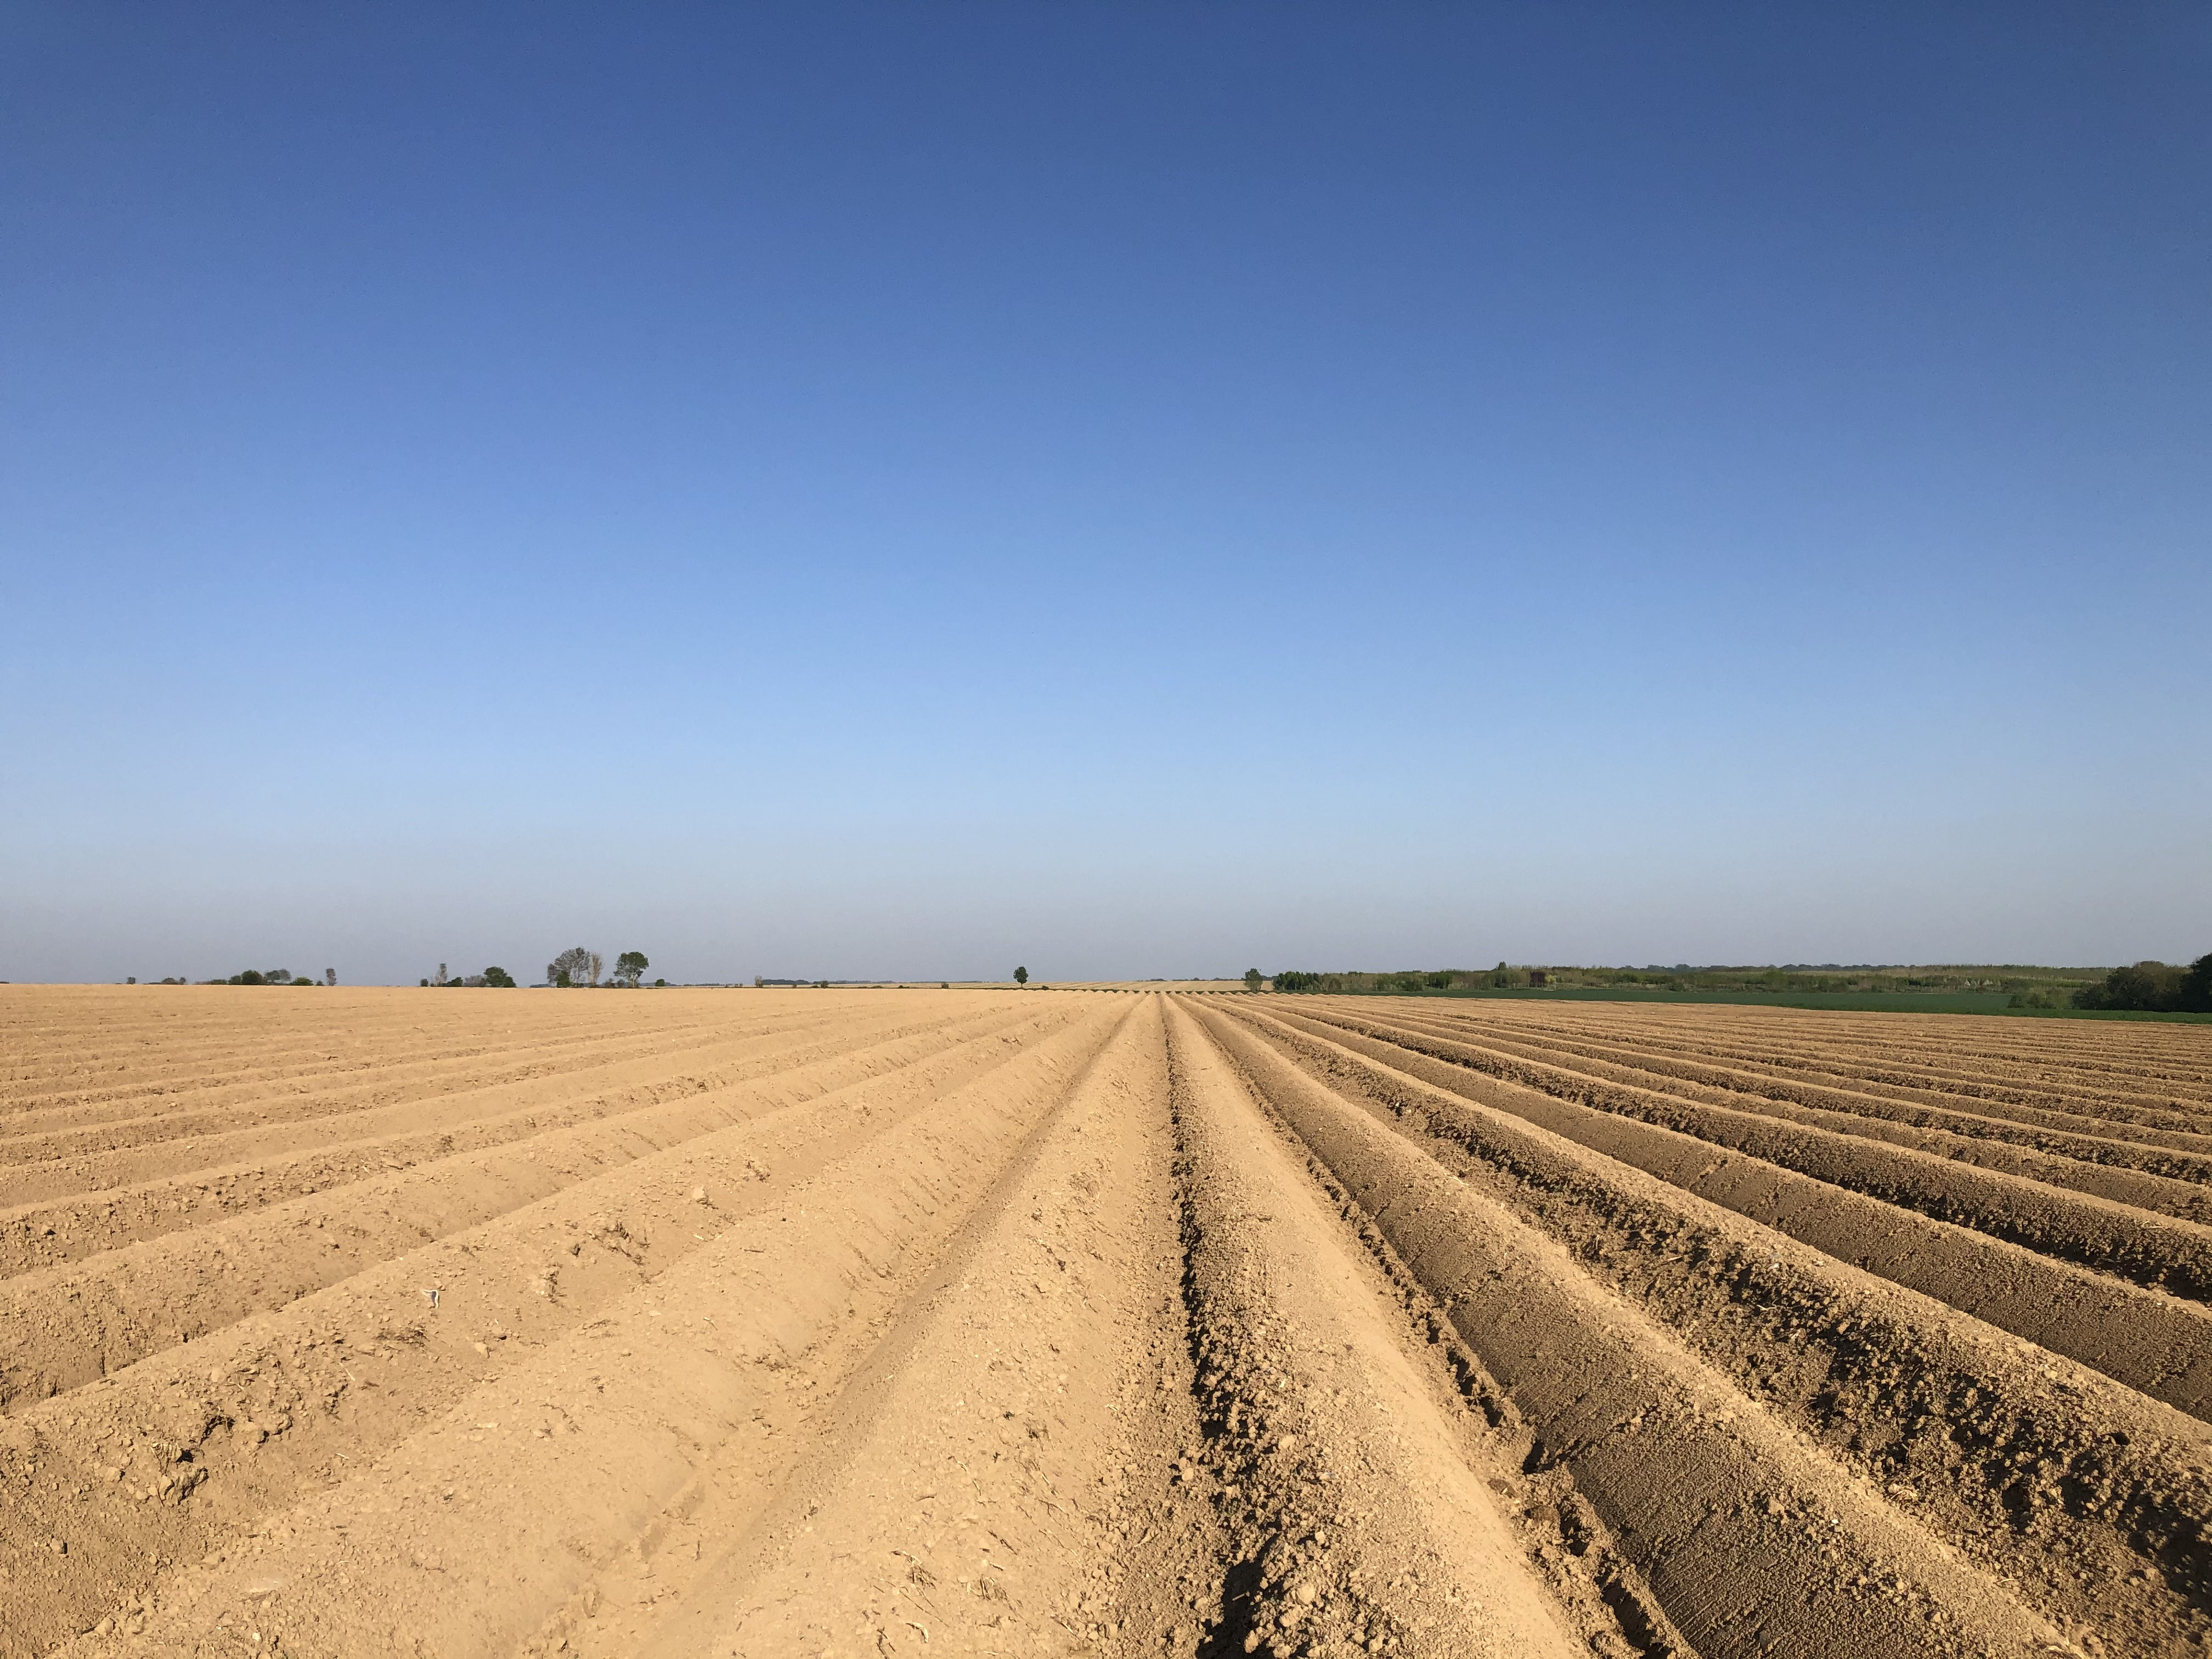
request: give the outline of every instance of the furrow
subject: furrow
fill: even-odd
[[[1283,1039],[1270,1045],[1296,1066],[1409,1139],[1422,1152],[1562,1244],[1589,1275],[1644,1308],[1735,1386],[1887,1496],[1962,1555],[2009,1579],[2030,1604],[2063,1626],[2124,1630],[2142,1648],[2190,1647],[2212,1636],[2212,1577],[2195,1542],[2212,1520],[2212,1428],[2091,1370],[2072,1364],[1534,1126],[1474,1104],[1401,1073],[1320,1069],[1338,1056]]]
[[[55,1165],[34,1165],[0,1180],[0,1194],[56,1188],[69,1195],[0,1212],[0,1277],[78,1260],[333,1188],[592,1122],[611,1121],[642,1110],[849,1054],[883,1054],[889,1064],[915,1041],[946,1042],[1016,1024],[1021,1015],[1003,1010],[975,1019],[925,1023],[885,1032],[861,1028],[840,1038],[773,1047],[743,1060],[577,1098],[570,1088],[517,1091],[521,1104],[495,1116],[464,1115],[445,1102],[423,1103],[331,1120],[201,1138]]]
[[[925,1038],[902,1057],[849,1056],[599,1124],[586,1125],[286,1203],[177,1236],[0,1283],[0,1406],[75,1388],[255,1312],[274,1310],[362,1270],[698,1136],[711,1134],[761,1113],[871,1079],[893,1062],[913,1069],[918,1079],[994,1065],[1020,1042],[1014,1034],[997,1032],[935,1054]],[[1056,1004],[1031,1022],[1049,1030],[1074,1017]]]
[[[718,1050],[739,1049],[774,1042],[776,1034],[736,1033],[706,1036],[689,1044],[665,1049],[646,1042],[595,1048],[577,1065],[547,1060],[518,1060],[500,1070],[470,1073],[449,1068],[420,1071],[399,1066],[372,1070],[358,1083],[331,1089],[294,1091],[280,1097],[263,1095],[232,1103],[179,1106],[115,1120],[27,1132],[0,1139],[0,1159],[12,1164],[90,1154],[257,1127],[338,1117],[359,1111],[412,1103],[463,1100],[508,1089],[571,1087],[594,1076],[645,1068],[660,1070],[690,1058],[696,1064],[711,1059]]]
[[[369,1072],[386,1082],[495,1068],[522,1062],[545,1067],[611,1048],[623,1053],[682,1048],[690,1041],[711,1041],[732,1027],[716,1020],[692,1020],[643,1033],[629,1022],[578,1025],[561,1017],[569,1011],[566,1004],[515,1010],[512,1042],[486,1042],[474,1024],[463,1028],[473,1040],[449,1040],[442,1048],[416,1022],[402,1026],[363,1018],[332,1030],[330,1039],[289,1054],[270,1055],[264,1042],[204,1057],[196,1064],[171,1064],[165,1050],[161,1078],[92,1095],[21,1087],[9,1091],[10,1133],[51,1121],[62,1125],[123,1121],[185,1109],[250,1103],[268,1095],[301,1092]],[[836,1016],[826,1009],[814,1015],[779,1012],[763,1022],[771,1026],[794,1019],[805,1024]],[[327,1053],[334,1044],[354,1053]],[[405,1055],[396,1060],[389,1051],[395,1048]]]
[[[1468,1045],[1449,1063],[1563,1099],[1652,1123],[1931,1218],[1953,1222],[2046,1255],[2198,1302],[2212,1291],[2212,1229],[1920,1151],[1601,1080]]]
[[[1917,1291],[2057,1353],[2063,1354],[2193,1416],[2212,1420],[2212,1311],[1880,1200],[1747,1155],[1724,1151],[1692,1135],[1488,1078],[1331,1026],[1310,1030],[1296,1020],[1239,1012],[1241,1018],[1279,1027],[1293,1040],[1340,1051],[1337,1060],[1354,1079],[1373,1077],[1376,1066],[1554,1133],[1808,1244],[1825,1255]]]
[[[2000,1050],[1977,1051],[1961,1038],[1978,1028],[1946,1024],[1972,1017],[1934,1016],[1942,1037],[1909,1044],[1897,1042],[1893,1029],[1883,1026],[1831,1030],[1837,1022],[1815,1012],[1778,1030],[1747,1029],[1732,1042],[1723,1040],[1717,1046],[1754,1063],[1784,1071],[1804,1070],[1851,1078],[1870,1086],[1993,1100],[2017,1097],[2020,1104],[2040,1102],[2064,1109],[2200,1119],[2209,1101],[2202,1094],[2160,1087],[2140,1090],[2125,1087],[2118,1079],[2153,1080],[2133,1068],[2082,1059],[2075,1050],[2063,1059],[2028,1065]],[[2054,1062],[2069,1075],[2053,1075]],[[1693,1046],[1696,1039],[1686,1031],[1683,1041]]]
[[[2001,1135],[2097,1161],[2113,1161],[2108,1149],[2115,1146],[2133,1152],[2153,1147],[2188,1155],[2168,1163],[2142,1162],[2133,1166],[2189,1180],[2212,1180],[2212,1134],[2145,1126],[2117,1119],[1913,1091],[1881,1091],[1852,1086],[1844,1076],[1775,1075],[1731,1058],[1706,1059],[1643,1047],[1614,1032],[1603,1038],[1506,1030],[1424,1017],[1417,1011],[1387,1017],[1395,1023],[1437,1035],[1532,1051],[1531,1058],[1559,1054],[1618,1064],[1651,1074],[1804,1105],[1939,1127],[1958,1127],[1963,1133]],[[2083,1143],[2080,1150],[2069,1150],[2068,1142]]]
[[[1181,1007],[1171,1016],[1170,1048],[1187,1307],[1205,1440],[1179,1466],[1182,1485],[1207,1492],[1219,1515],[1224,1546],[1223,1593],[1201,1638],[1208,1652],[1318,1653],[1414,1650],[1469,1655],[1615,1655],[1667,1645],[1664,1619],[1595,1513],[1566,1481],[1528,1479],[1517,1420],[1478,1415],[1440,1363],[1431,1338],[1410,1330],[1395,1293],[1258,1112],[1215,1045]]]
[[[1640,1310],[1594,1284],[1556,1243],[1477,1194],[1394,1133],[1276,1055],[1243,1024],[1210,1009],[1199,1016],[1269,1104],[1361,1205],[1406,1265],[1449,1310],[1454,1328],[1504,1387],[1539,1439],[1534,1467],[1563,1466],[1646,1576],[1663,1609],[1705,1659],[1747,1659],[1776,1650],[1816,1659],[1901,1655],[2027,1655],[2059,1643],[2061,1634],[1736,1392]]]
[[[1793,1082],[1907,1103],[2112,1135],[2121,1125],[2131,1130],[2185,1137],[2181,1142],[2148,1141],[2203,1149],[2205,1123],[2203,1110],[2193,1104],[2162,1097],[2132,1098],[2110,1089],[2069,1091],[1995,1081],[1990,1073],[1955,1076],[1886,1071],[1879,1055],[1854,1049],[1797,1051],[1702,1041],[1638,1031],[1635,1045],[1645,1053],[1677,1057],[1681,1062],[1746,1072],[1781,1083]],[[1577,1026],[1559,1033],[1584,1041],[1617,1041],[1625,1034],[1601,1027]],[[1517,1030],[1526,1036],[1526,1029],[1470,1017],[1443,1017],[1471,1030]]]
[[[926,1627],[932,1650],[1021,1650],[1057,1636],[1097,1598],[1143,1425],[1127,1408],[1145,1398],[1157,1361],[1157,1302],[1172,1281],[1158,1006],[1128,1007],[1112,1042],[963,1224],[942,1257],[848,1376],[771,1491],[748,1479],[759,1449],[736,1437],[647,1531],[667,1538],[648,1561],[620,1555],[592,1580],[593,1615],[569,1601],[524,1651],[686,1659],[740,1654],[903,1651]],[[1042,1550],[1000,1541],[1042,1537],[1058,1532],[1066,1547]]]
[[[218,1561],[185,1573],[153,1606],[139,1633],[158,1649],[213,1643],[249,1619],[270,1646],[303,1656],[348,1656],[384,1648],[397,1632],[436,1653],[512,1652],[617,1559],[735,1437],[766,1440],[763,1425],[784,1407],[787,1371],[815,1373],[815,1362],[844,1330],[884,1321],[908,1297],[966,1218],[1005,1177],[1029,1139],[1071,1095],[1128,1009],[1082,1019],[1013,1056],[987,1080],[944,1095],[872,1141],[855,1157],[794,1190],[772,1224],[725,1232],[574,1332],[484,1384],[359,1474],[300,1502],[276,1523],[226,1546]],[[131,1653],[131,1638],[100,1633],[69,1645],[73,1654]],[[641,1348],[665,1357],[649,1368],[623,1364]]]
[[[2115,1079],[2139,1076],[2105,1044],[2094,1060],[2070,1049],[2057,1062],[2025,1060],[2037,1028],[2024,1022],[2008,1022],[2011,1049],[1975,1047],[1973,1035],[1989,1029],[1974,1017],[1878,1015],[1869,1026],[1843,1014],[1779,1009],[1727,1011],[1753,1015],[1749,1022],[1729,1020],[1720,1006],[1700,1008],[1679,1019],[1662,1018],[1659,1009],[1606,1005],[1607,1015],[1577,1015],[1565,1004],[1536,1007],[1516,1018],[1501,1004],[1460,1005],[1443,1012],[1492,1029],[1540,1030],[1564,1035],[1617,1039],[1632,1034],[1638,1043],[1690,1055],[1722,1057],[1784,1073],[1805,1072],[1846,1077],[1854,1087],[1884,1087],[1958,1097],[1953,1083],[1970,1085],[1964,1092],[1985,1097],[1990,1091],[2016,1091],[2062,1108],[2198,1116],[2212,1101],[2184,1082],[2181,1092],[2130,1090]],[[1929,1027],[1926,1037],[1906,1044],[1897,1040],[1897,1024]],[[1868,1068],[1902,1067],[1905,1074],[1886,1080],[1867,1076]],[[2071,1082],[2049,1074],[2051,1062],[2079,1075]],[[2129,1039],[2139,1047],[2143,1036],[2137,1031]]]
[[[1575,1050],[1533,1042],[1486,1039],[1480,1045],[1455,1040],[1425,1021],[1366,1019],[1331,1012],[1328,1020],[1445,1060],[1490,1052],[1646,1091],[1884,1141],[2203,1224],[2212,1216],[2212,1158],[2172,1152],[2079,1134],[2059,1134],[1934,1109],[1903,1107],[1874,1098],[1786,1085],[1787,1093],[1751,1091]]]

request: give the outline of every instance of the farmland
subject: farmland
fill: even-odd
[[[1001,989],[569,992],[0,987],[0,1655],[1514,1655],[1849,1656],[2201,1653],[2212,1636],[2212,1029],[1734,1006]]]

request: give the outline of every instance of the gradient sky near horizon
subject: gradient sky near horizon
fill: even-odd
[[[0,11],[0,979],[108,980],[282,966],[368,983],[500,963],[531,977],[562,946],[644,950],[669,978],[1211,975],[1297,966],[2184,959],[2212,949],[2212,21],[2202,5],[422,5],[145,7],[38,2]]]

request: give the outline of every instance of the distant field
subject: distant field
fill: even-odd
[[[1243,992],[1245,988],[1241,978],[1223,978],[1210,980],[1188,979],[1109,981],[1054,981],[1058,988],[1085,990],[1118,990],[1162,993],[1202,993],[1231,991]]]

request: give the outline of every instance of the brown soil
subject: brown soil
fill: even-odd
[[[617,995],[155,988],[0,988],[0,1655],[816,1655],[1629,1656],[2198,1654],[2212,1644],[2212,1032],[1786,1011],[1000,989],[670,992]]]

